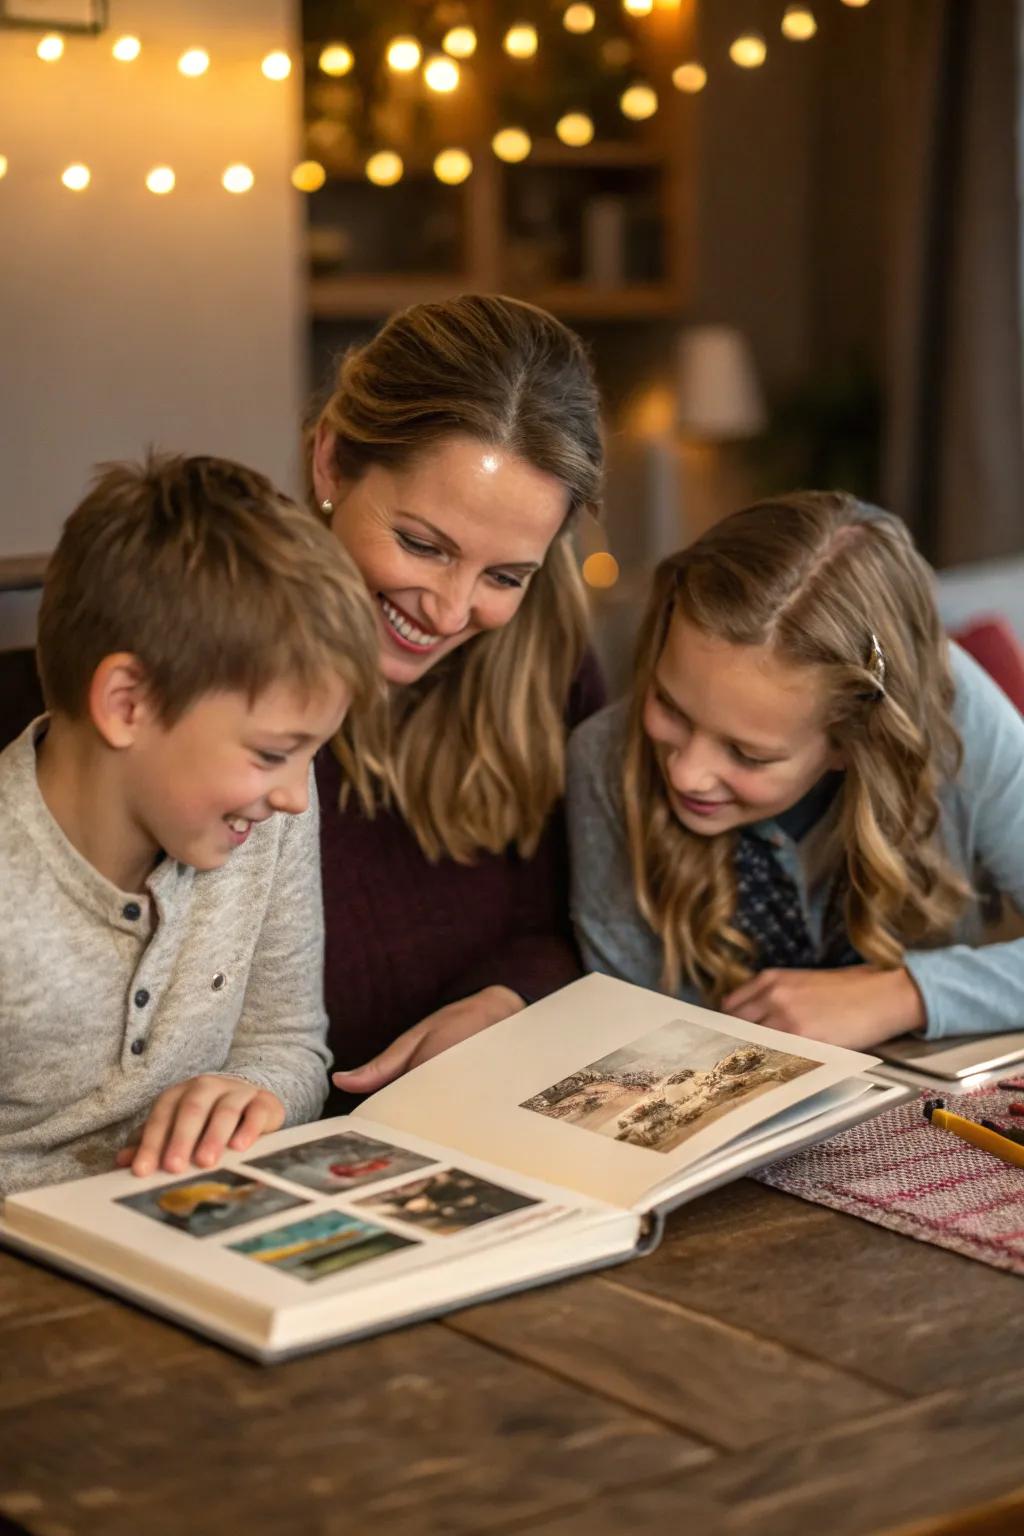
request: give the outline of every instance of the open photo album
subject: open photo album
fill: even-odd
[[[876,1058],[728,1018],[604,976],[590,975],[425,1063],[368,1099],[349,1115],[279,1131],[209,1170],[140,1179],[122,1170],[7,1197],[0,1223],[0,1242],[99,1284],[264,1362],[394,1327],[525,1287],[628,1259],[656,1245],[666,1212],[716,1186],[853,1125],[907,1096],[908,1090],[871,1075]]]

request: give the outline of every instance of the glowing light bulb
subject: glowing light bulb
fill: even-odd
[[[627,14],[637,17],[641,17],[650,15],[653,9],[653,0],[623,0],[623,9]]]
[[[400,36],[392,40],[387,49],[386,56],[388,66],[394,71],[400,73],[409,73],[416,69],[421,62],[422,52],[420,45],[414,37]]]
[[[676,89],[688,94],[696,94],[703,90],[707,82],[707,72],[703,65],[695,61],[688,61],[677,67],[672,74],[672,82]]]
[[[91,174],[88,167],[80,163],[75,163],[68,166],[61,175],[61,181],[66,188],[73,191],[81,191],[87,188],[91,180]]]
[[[786,9],[781,22],[782,33],[791,40],[798,41],[808,40],[814,37],[817,31],[817,23],[813,14],[807,6],[800,4],[790,4]]]
[[[240,194],[248,192],[254,184],[254,175],[252,171],[246,164],[236,163],[226,167],[222,177],[222,184],[225,190],[234,194]]]
[[[166,195],[173,191],[176,183],[175,173],[170,166],[158,166],[149,171],[145,179],[145,185],[151,193],[161,196]]]
[[[8,160],[6,156],[0,153],[0,180],[7,174],[8,166]]]
[[[136,36],[124,35],[116,40],[112,47],[112,55],[118,62],[131,62],[138,58],[141,51],[141,42]]]
[[[354,64],[354,57],[352,52],[344,43],[334,42],[324,47],[319,56],[318,65],[321,71],[325,74],[332,77],[341,77],[350,72]]]
[[[619,564],[611,552],[599,551],[588,556],[583,563],[582,570],[584,581],[590,586],[596,589],[606,589],[615,585],[619,576]]]
[[[292,69],[292,63],[288,54],[281,50],[274,50],[266,55],[261,62],[261,71],[266,78],[273,81],[280,81],[288,78]]]
[[[538,36],[535,27],[527,23],[516,23],[507,31],[503,40],[503,46],[507,54],[513,58],[523,60],[531,58],[536,54],[538,46]]]
[[[203,75],[209,68],[210,60],[208,53],[200,48],[191,48],[182,54],[178,61],[178,69],[181,74],[190,78],[197,78]]]
[[[459,65],[452,59],[439,54],[429,60],[424,68],[424,80],[429,89],[437,93],[446,94],[455,90],[459,84],[460,76]]]
[[[658,97],[653,88],[645,84],[639,83],[631,86],[621,95],[619,103],[622,114],[633,121],[641,121],[652,117],[658,109]]]
[[[291,174],[291,183],[297,190],[307,193],[315,192],[323,186],[326,180],[326,171],[322,164],[314,160],[302,161],[295,166]]]
[[[764,63],[767,53],[767,47],[763,36],[755,31],[739,35],[729,47],[730,58],[739,67],[750,69],[760,67]]]
[[[383,150],[375,153],[366,161],[365,172],[369,180],[376,185],[384,187],[395,185],[404,175],[404,165],[400,156],[393,151]]]
[[[562,116],[557,122],[555,132],[560,141],[568,147],[582,147],[590,143],[594,137],[595,130],[593,121],[586,113],[572,112]]]
[[[563,25],[568,32],[577,35],[583,35],[590,32],[594,28],[596,21],[596,15],[592,5],[584,3],[573,3],[568,6],[563,15]]]
[[[519,163],[529,155],[532,147],[531,136],[524,130],[517,127],[507,127],[498,131],[492,138],[492,149],[497,157],[507,163]]]
[[[450,28],[442,40],[442,47],[447,54],[459,59],[471,58],[477,47],[477,36],[473,28],[469,26],[461,25]]]
[[[41,38],[36,48],[36,52],[39,59],[45,62],[54,62],[60,59],[64,53],[65,45],[64,40],[59,34],[51,33]]]
[[[472,160],[468,153],[459,148],[449,148],[438,153],[433,162],[434,172],[439,181],[449,185],[458,185],[465,181],[471,173],[473,168]]]
[[[869,2],[869,0],[841,0],[844,4],[851,8],[864,8]]]

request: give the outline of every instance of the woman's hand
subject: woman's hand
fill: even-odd
[[[907,969],[883,970],[865,964],[837,970],[766,969],[724,998],[721,1011],[753,1023],[853,1049],[866,1049],[896,1035],[923,1028],[926,1022],[925,1004]]]
[[[505,986],[493,985],[437,1010],[400,1035],[379,1055],[356,1069],[335,1071],[332,1079],[336,1086],[348,1092],[361,1094],[374,1092],[407,1071],[457,1043],[521,1010],[526,1005],[520,996]]]

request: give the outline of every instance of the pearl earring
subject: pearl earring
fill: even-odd
[[[320,511],[325,517],[329,517],[333,512],[334,508],[333,503],[329,498],[325,498],[320,503]]]

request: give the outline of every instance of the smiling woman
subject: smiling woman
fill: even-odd
[[[598,395],[580,340],[550,315],[507,298],[473,296],[414,307],[394,317],[369,344],[348,354],[310,440],[314,500],[357,565],[375,602],[385,696],[377,721],[354,715],[319,764],[327,947],[326,990],[336,1060],[370,1064],[338,1077],[345,1091],[368,1092],[404,1069],[574,978],[580,970],[568,920],[566,851],[561,807],[567,730],[601,704],[601,684],[586,648],[586,602],[570,538],[574,519],[599,504],[603,460]]]

